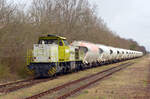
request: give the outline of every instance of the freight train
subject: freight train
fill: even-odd
[[[54,76],[58,74],[65,73],[82,70],[88,68],[94,67],[96,66],[100,66],[104,64],[106,64],[118,62],[125,60],[136,58],[143,56],[143,52],[136,51],[118,48],[97,44],[92,43],[83,41],[75,41],[73,42],[69,45],[65,38],[60,36],[52,35],[48,35],[39,38],[38,44],[34,44],[33,49],[29,50],[28,49],[27,60],[27,69],[30,73],[36,77],[47,77]]]

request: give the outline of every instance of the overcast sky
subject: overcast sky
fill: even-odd
[[[107,25],[111,30],[115,32],[122,37],[127,38],[132,38],[142,45],[144,45],[150,52],[150,0],[92,0],[92,2],[96,4],[98,8],[97,13],[98,11],[98,15],[102,17]]]
[[[148,50],[150,51],[150,14],[150,0],[88,0],[91,2],[97,5],[98,9],[97,12],[98,14],[104,21],[111,30],[115,32],[122,37],[127,38],[131,38],[137,41],[140,45],[144,45],[147,49]],[[22,2],[28,2],[28,4],[30,0],[22,0]],[[21,1],[19,0],[13,0],[16,2]]]

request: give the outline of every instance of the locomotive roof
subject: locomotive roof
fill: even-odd
[[[46,35],[48,36],[43,36],[38,39],[61,39],[65,40],[67,38],[55,35]]]

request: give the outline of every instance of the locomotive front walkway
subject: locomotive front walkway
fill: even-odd
[[[80,94],[73,95],[75,96],[68,98],[71,99],[150,99],[150,55],[147,55],[142,58],[138,59],[135,61],[136,63],[129,67],[121,71],[114,74],[110,77],[104,80],[99,82],[93,86],[90,87],[90,88],[83,90]]]

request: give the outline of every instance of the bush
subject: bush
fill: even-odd
[[[10,71],[8,66],[0,64],[0,79],[2,79],[10,77]]]
[[[29,76],[26,70],[26,65],[22,66],[21,66],[17,68],[17,75],[22,78],[25,78]]]

